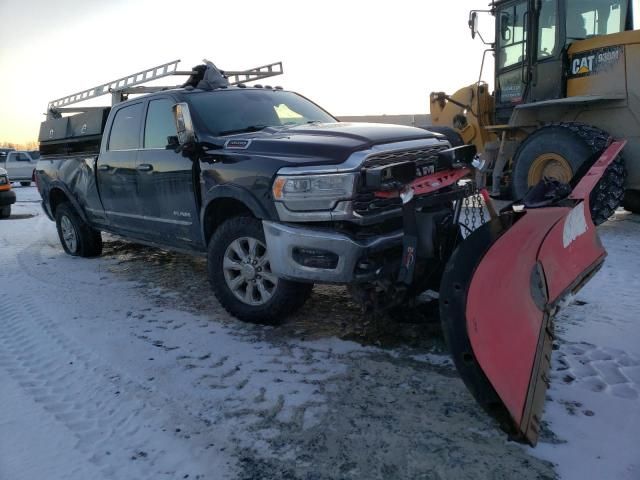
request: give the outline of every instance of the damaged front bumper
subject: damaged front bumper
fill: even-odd
[[[402,245],[403,231],[401,230],[364,239],[355,239],[345,234],[319,228],[300,227],[277,222],[263,221],[263,227],[273,273],[281,278],[299,281],[326,283],[349,283],[355,280],[358,262],[368,255]]]

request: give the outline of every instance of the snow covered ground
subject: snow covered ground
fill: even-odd
[[[610,255],[604,268],[557,319],[558,340],[545,415],[548,428],[536,449],[509,443],[471,398],[442,351],[441,340],[429,338],[385,348],[342,340],[354,325],[364,325],[342,290],[316,289],[308,307],[282,327],[253,327],[229,318],[209,292],[202,259],[132,245],[108,237],[103,257],[95,259],[70,258],[60,248],[54,226],[41,212],[35,187],[17,188],[18,201],[11,219],[0,222],[0,480],[66,479],[357,479],[424,479],[599,478],[640,479],[640,307],[637,294],[640,283],[640,218],[623,212],[600,229]]]

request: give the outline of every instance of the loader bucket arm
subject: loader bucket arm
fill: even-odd
[[[440,306],[444,334],[460,375],[476,400],[501,423],[502,427],[515,439],[535,445],[539,434],[541,416],[547,387],[553,336],[553,318],[561,301],[566,295],[577,292],[601,266],[606,255],[590,216],[589,196],[606,169],[621,151],[626,142],[620,141],[611,144],[573,190],[568,198],[550,206],[502,214],[473,232],[456,250],[446,266],[441,285]]]

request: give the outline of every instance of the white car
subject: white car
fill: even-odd
[[[29,186],[33,180],[33,176],[37,162],[31,155],[29,152],[23,151],[6,151],[4,152],[0,152],[0,167],[4,168],[7,172],[11,181],[19,181],[22,186]]]

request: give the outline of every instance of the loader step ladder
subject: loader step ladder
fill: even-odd
[[[140,87],[140,85],[161,78],[174,75],[182,75],[191,76],[196,71],[179,71],[177,67],[180,60],[175,60],[111,81],[101,85],[59,98],[48,103],[47,111],[52,112],[68,106],[107,94],[112,94],[112,105],[123,101],[128,94],[137,94],[150,93],[179,87],[182,85]],[[230,86],[283,74],[282,62],[276,62],[242,71],[223,71],[224,76],[228,79]]]

